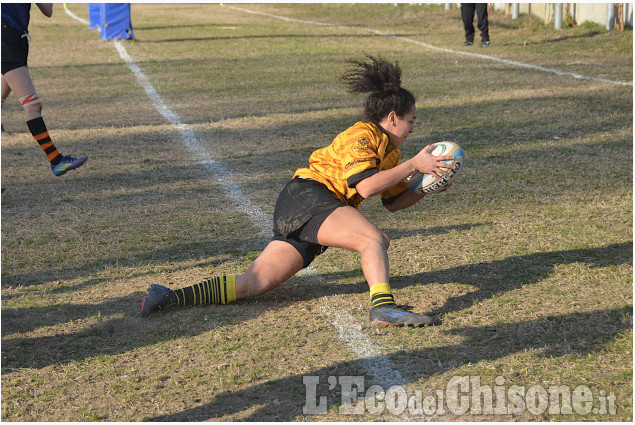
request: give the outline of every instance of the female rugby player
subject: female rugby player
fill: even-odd
[[[413,95],[401,86],[401,70],[397,63],[391,63],[381,58],[369,56],[367,61],[349,61],[352,67],[342,78],[351,93],[369,93],[364,106],[366,120],[355,124],[338,135],[329,146],[316,150],[310,157],[308,167],[298,169],[279,195],[273,215],[273,238],[244,274],[215,277],[192,286],[176,290],[153,284],[142,302],[140,315],[146,317],[156,311],[177,306],[204,304],[226,304],[236,300],[260,295],[279,286],[307,266],[328,247],[343,248],[360,254],[363,273],[370,288],[371,305],[370,322],[381,324],[423,326],[433,324],[433,319],[410,311],[410,307],[396,305],[389,284],[388,237],[358,210],[359,203],[379,194],[385,207],[391,212],[410,207],[424,197],[407,190],[403,180],[414,171],[431,174],[440,179],[450,174],[440,167],[453,168],[442,161],[453,159],[449,156],[434,156],[430,154],[432,146],[427,146],[411,159],[400,163],[400,146],[413,130],[417,112]]]

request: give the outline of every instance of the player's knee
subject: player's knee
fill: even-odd
[[[19,99],[25,112],[27,116],[38,115],[42,112],[42,102],[37,93],[33,93]]]
[[[374,248],[378,248],[383,251],[387,251],[390,245],[390,241],[387,235],[383,232],[377,229],[377,231],[371,235],[367,236],[364,240],[364,246],[363,250],[370,247]]]
[[[385,248],[387,251],[390,245],[390,240],[387,234],[382,231],[381,233],[383,238],[383,243],[385,246]]]
[[[386,233],[382,232],[384,231],[379,231],[379,242],[384,250],[387,251],[390,245],[390,240]]]
[[[19,100],[24,108],[27,109],[25,108],[39,107],[41,110],[41,106],[42,102],[38,94],[34,92],[25,96],[20,98]]]

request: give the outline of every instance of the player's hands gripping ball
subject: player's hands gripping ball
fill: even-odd
[[[410,191],[419,194],[426,194],[437,193],[446,190],[454,181],[464,167],[465,154],[462,148],[456,143],[447,141],[442,141],[429,146],[423,150],[427,152],[432,156],[445,158],[442,162],[453,166],[453,168],[438,167],[438,170],[431,169],[414,172],[404,180]]]

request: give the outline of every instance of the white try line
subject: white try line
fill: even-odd
[[[63,7],[66,13],[71,17],[87,25],[91,24],[88,21],[81,18],[76,15],[67,8],[66,3],[63,3]]]
[[[240,188],[234,181],[234,174],[223,165],[210,157],[189,126],[181,121],[177,114],[167,106],[140,68],[128,54],[121,42],[115,40],[114,44],[120,56],[128,66],[161,116],[179,131],[183,143],[188,150],[209,172],[216,179],[227,189],[229,197],[248,215],[263,237],[271,235],[272,221],[264,213],[243,194]],[[394,369],[390,361],[377,346],[373,344],[363,332],[361,327],[351,315],[330,306],[328,302],[328,297],[322,297],[322,310],[337,330],[339,338],[357,355],[366,371],[373,376],[373,380],[379,384],[388,387],[392,385],[405,385],[405,380],[399,372]],[[309,267],[305,275],[317,279],[321,278]],[[77,18],[66,9],[71,17]]]
[[[115,41],[114,44],[121,57],[136,77],[157,110],[172,126],[178,130],[184,145],[196,160],[201,163],[222,186],[226,191],[233,203],[241,210],[248,215],[253,223],[257,226],[263,236],[270,234],[271,220],[243,194],[239,186],[235,183],[233,174],[222,164],[212,159],[201,144],[189,126],[181,121],[178,115],[167,106],[138,66],[132,59],[119,41]]]
[[[486,55],[462,51],[458,51],[439,47],[423,42],[404,37],[398,36],[367,28],[343,25],[296,19],[251,10],[234,6],[225,6],[233,9],[249,13],[273,18],[290,22],[339,28],[353,29],[373,33],[384,37],[391,38],[422,46],[430,49],[448,53],[474,57],[482,59],[491,60],[509,65],[531,69],[551,73],[562,76],[567,76],[579,79],[583,79],[597,81],[611,84],[632,86],[633,82],[626,82],[616,81],[598,77],[592,77],[574,73],[518,62]]]

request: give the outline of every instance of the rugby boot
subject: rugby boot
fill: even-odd
[[[51,164],[52,172],[53,170],[54,175],[58,176],[62,175],[68,171],[72,170],[81,166],[89,158],[86,156],[81,156],[77,158],[69,156],[64,156],[60,162],[55,165]]]
[[[405,305],[388,304],[390,305],[382,305],[371,308],[370,319],[371,324],[382,325],[411,326],[415,327],[428,326],[437,324],[433,318],[423,315],[411,312],[412,307]]]
[[[168,308],[171,306],[169,295],[173,291],[166,287],[156,284],[152,284],[146,296],[142,298],[141,310],[139,314],[142,317],[147,317],[156,311]]]

